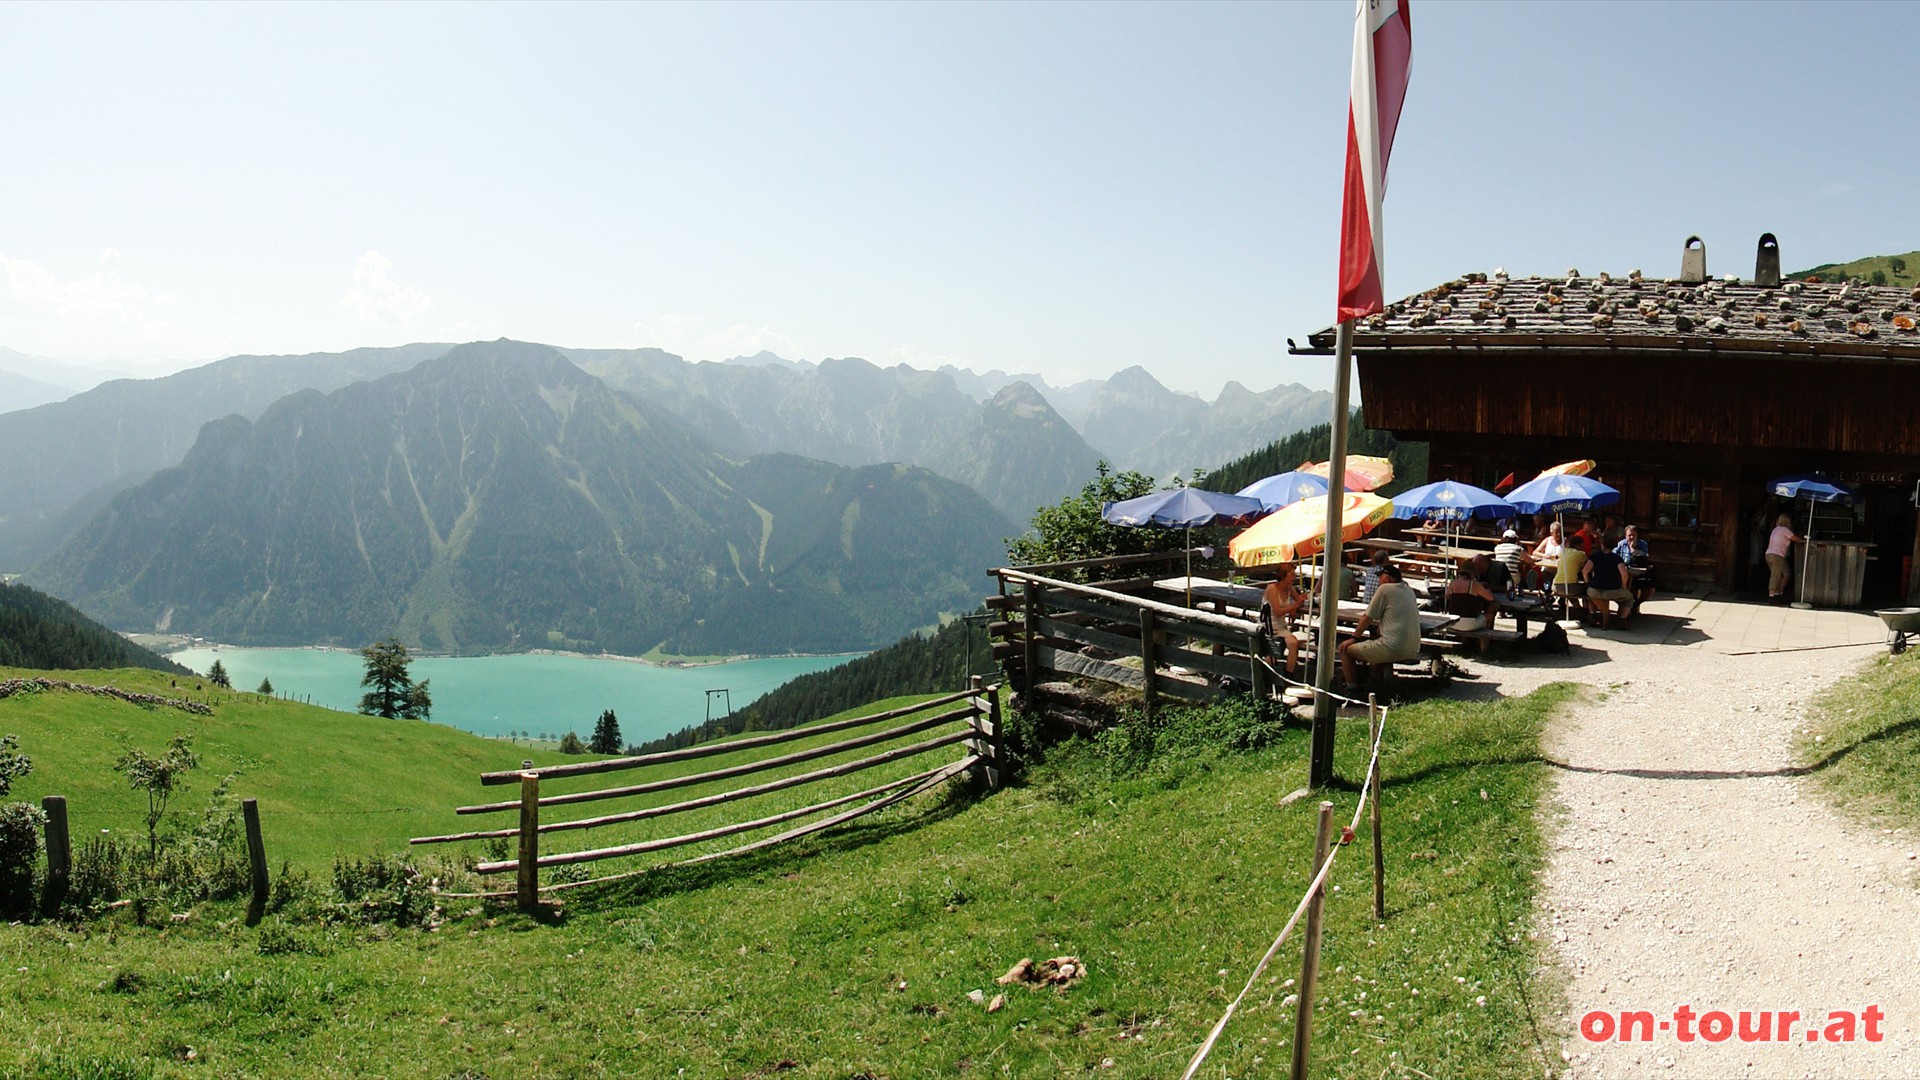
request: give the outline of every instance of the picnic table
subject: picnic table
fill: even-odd
[[[1157,589],[1211,602],[1223,609],[1232,608],[1257,614],[1263,600],[1264,586],[1245,583],[1234,583],[1207,578],[1183,576],[1156,580],[1152,584]]]
[[[1499,536],[1481,535],[1441,529],[1430,529],[1421,527],[1404,530],[1404,535],[1417,536],[1438,546],[1451,542],[1456,546],[1460,544],[1470,544],[1483,547],[1489,550],[1501,542]]]

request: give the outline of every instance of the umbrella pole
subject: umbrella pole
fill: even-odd
[[[1806,601],[1806,579],[1811,560],[1812,544],[1811,534],[1814,521],[1815,501],[1809,497],[1809,522],[1803,542],[1803,557],[1800,568],[1800,599],[1790,606],[1799,609],[1809,609],[1813,606]],[[1789,550],[1789,561],[1791,558],[1791,549]]]
[[[1191,557],[1192,553],[1191,536],[1191,525],[1185,528],[1186,566],[1186,605],[1190,610],[1193,606],[1192,595],[1192,580]]]

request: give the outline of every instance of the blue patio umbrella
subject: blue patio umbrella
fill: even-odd
[[[1398,518],[1431,518],[1451,522],[1462,522],[1473,519],[1489,519],[1512,516],[1518,511],[1512,502],[1482,488],[1450,480],[1444,480],[1406,491],[1394,498],[1394,516]]]
[[[1325,477],[1293,470],[1266,477],[1251,484],[1235,493],[1240,496],[1259,500],[1267,511],[1278,510],[1301,500],[1328,494],[1328,482]]]
[[[1849,504],[1858,493],[1851,486],[1830,479],[1818,473],[1803,473],[1780,477],[1769,481],[1766,487],[1770,494],[1787,498],[1805,498],[1818,502]]]
[[[1807,535],[1810,541],[1814,518],[1814,502],[1850,504],[1858,493],[1851,487],[1817,473],[1801,473],[1776,478],[1768,482],[1767,489],[1770,494],[1791,499],[1805,498],[1809,500]],[[1805,600],[1806,582],[1806,564],[1803,560],[1801,572],[1801,599],[1793,605],[1799,608],[1810,607]]]
[[[1101,517],[1106,523],[1129,527],[1151,527],[1182,528],[1188,531],[1187,555],[1188,602],[1191,606],[1191,527],[1219,524],[1242,524],[1266,512],[1260,500],[1190,487],[1181,487],[1122,501],[1104,503]]]
[[[1583,511],[1617,504],[1621,498],[1618,490],[1586,476],[1555,474],[1539,477],[1508,492],[1506,498],[1519,512],[1534,514],[1557,514],[1569,511]]]

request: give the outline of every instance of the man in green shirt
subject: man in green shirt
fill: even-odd
[[[1358,666],[1392,662],[1418,657],[1420,650],[1420,628],[1417,601],[1411,589],[1404,584],[1399,568],[1390,563],[1380,568],[1380,583],[1366,611],[1356,625],[1355,636],[1339,646],[1342,675],[1349,687],[1357,684],[1356,671]],[[1367,638],[1368,631],[1376,629],[1378,637]]]

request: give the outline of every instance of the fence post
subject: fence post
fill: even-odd
[[[967,753],[981,760],[972,771],[991,786],[990,771],[991,767],[990,748],[987,740],[988,734],[985,725],[985,712],[981,707],[979,698],[983,676],[969,674],[968,679],[969,694],[968,703],[972,711],[967,720],[974,736],[964,744]]]
[[[991,763],[988,770],[988,785],[990,791],[996,791],[1000,788],[1007,763],[999,688],[997,685],[986,688],[989,710],[987,719],[990,726],[989,746],[991,753]]]
[[[1030,702],[1038,681],[1038,645],[1036,637],[1037,625],[1036,621],[1039,611],[1039,586],[1031,581],[1023,582],[1023,604],[1024,622],[1023,693]]]
[[[1263,657],[1264,634],[1248,634],[1248,649],[1251,678],[1251,688],[1256,700],[1258,713],[1263,719],[1269,714],[1271,703],[1271,684],[1266,663]]]
[[[44,831],[48,864],[48,878],[43,899],[46,911],[50,914],[56,912],[66,896],[71,880],[71,844],[65,796],[50,795],[42,798],[42,808],[46,816]]]
[[[522,772],[520,776],[521,796],[519,822],[519,846],[516,894],[517,905],[520,911],[530,913],[538,911],[538,866],[539,774],[532,772]]]
[[[242,801],[243,818],[249,859],[251,894],[245,923],[250,926],[258,923],[263,916],[269,893],[268,869],[256,798],[247,798]]]
[[[1312,1014],[1320,948],[1325,887],[1313,889],[1307,913],[1296,1028],[1292,1059],[1292,1080],[1305,1080],[1308,1070]],[[1320,812],[1311,875],[1316,878],[1328,857],[1333,805],[1329,800],[1320,803]]]
[[[1372,796],[1371,815],[1374,873],[1374,913],[1377,922],[1383,922],[1385,917],[1384,898],[1384,858],[1383,853],[1381,772],[1377,755],[1370,753],[1370,769],[1368,781]],[[1370,732],[1369,737],[1370,748],[1379,742],[1383,726],[1383,717],[1376,711],[1376,695],[1369,693]]]
[[[1141,608],[1137,614],[1140,634],[1143,682],[1143,712],[1146,719],[1151,720],[1155,710],[1155,677],[1156,651],[1154,637],[1155,616],[1151,609]]]

